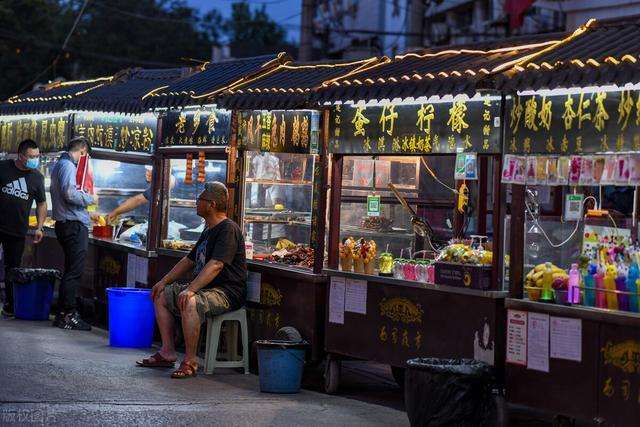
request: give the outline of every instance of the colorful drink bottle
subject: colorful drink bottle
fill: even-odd
[[[627,277],[619,273],[615,280],[616,290],[620,291],[617,295],[618,310],[629,311],[629,299],[627,293],[627,289],[626,282]]]
[[[607,308],[606,300],[605,295],[604,288],[604,273],[601,268],[600,268],[594,277],[595,281],[596,293],[596,307],[601,308]]]
[[[578,270],[578,265],[573,263],[569,272],[568,295],[567,302],[574,304],[580,304],[580,274]]]
[[[616,278],[617,274],[616,269],[614,265],[609,264],[606,268],[604,279],[604,287],[606,291],[606,308],[616,310],[614,309],[618,309],[618,302],[617,297],[615,292],[616,288]]]
[[[633,262],[629,269],[629,274],[627,278],[627,289],[630,293],[629,300],[629,310],[633,312],[638,312],[638,285],[637,283],[640,276],[640,271],[636,262]]]
[[[595,307],[595,275],[597,272],[597,266],[594,264],[590,264],[587,269],[587,271],[583,278],[584,290],[584,305],[591,307]]]
[[[553,278],[553,272],[551,263],[547,262],[545,266],[545,269],[543,273],[541,301],[546,302],[553,302],[554,300],[552,288]]]

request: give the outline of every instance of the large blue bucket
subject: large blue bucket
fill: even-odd
[[[26,320],[48,320],[53,296],[53,282],[48,279],[45,278],[41,279],[37,279],[27,283],[13,283],[14,295],[14,310],[16,318]]]
[[[256,341],[258,357],[260,391],[268,393],[298,393],[300,389],[305,356],[305,351],[307,346],[306,342],[277,341],[277,340]]]
[[[123,288],[107,288],[108,308],[109,338],[110,346],[119,347],[145,348],[152,346],[155,320],[154,307],[150,297],[151,289]]]

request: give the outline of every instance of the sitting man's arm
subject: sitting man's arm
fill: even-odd
[[[158,282],[153,287],[151,296],[154,301],[166,286],[166,285],[170,284],[184,276],[187,273],[192,270],[196,263],[186,256],[185,256]]]
[[[178,305],[181,310],[184,310],[189,299],[195,295],[200,290],[212,282],[224,267],[224,263],[213,259],[206,263],[204,267],[194,280],[190,284],[179,296],[178,301]]]

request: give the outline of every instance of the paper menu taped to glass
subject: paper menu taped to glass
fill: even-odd
[[[508,363],[526,366],[527,358],[527,311],[508,310],[507,329],[506,361]]]
[[[367,282],[363,280],[346,279],[345,292],[345,311],[362,314],[366,314],[367,290]]]
[[[260,303],[261,287],[261,274],[254,272],[249,272],[247,280],[247,300],[256,303]]]
[[[559,359],[572,360],[572,361],[581,362],[582,339],[582,323],[581,319],[576,319],[552,316],[550,319],[550,357]]]
[[[329,303],[329,323],[344,324],[345,296],[345,277],[331,277]]]
[[[544,372],[549,372],[549,315],[547,314],[529,312],[527,322],[527,368]]]

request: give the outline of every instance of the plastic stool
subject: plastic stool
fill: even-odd
[[[212,374],[215,367],[226,368],[234,368],[243,367],[245,375],[249,373],[249,360],[248,333],[246,309],[241,307],[241,309],[233,311],[207,319],[207,327],[205,361],[205,365],[204,370],[206,374]],[[242,360],[217,361],[217,357],[222,323],[226,321],[236,321],[240,323],[242,339]],[[233,327],[227,329],[227,358],[235,358],[237,355],[237,329],[233,323]]]

